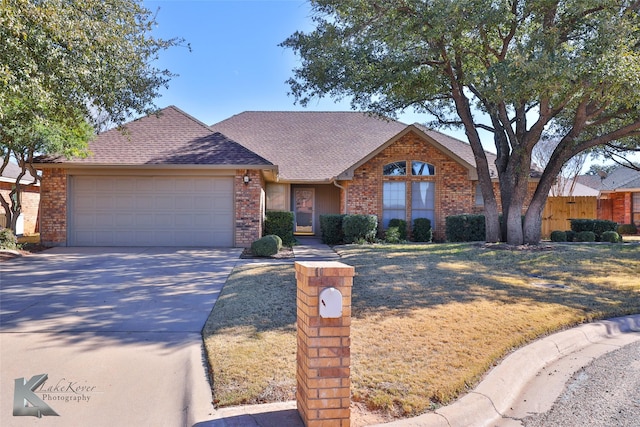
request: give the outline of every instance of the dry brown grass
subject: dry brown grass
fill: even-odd
[[[476,383],[489,368],[511,350],[544,334],[590,320],[640,312],[640,245],[550,245],[551,250],[500,250],[467,244],[347,246],[340,249],[342,261],[356,267],[353,295],[352,344],[352,397],[369,408],[397,416],[415,415],[450,401]],[[237,268],[230,278],[203,331],[212,371],[215,399],[223,405],[294,399],[295,381],[295,281],[292,265],[248,266]]]

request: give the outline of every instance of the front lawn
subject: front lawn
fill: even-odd
[[[548,244],[540,249],[510,250],[501,245],[457,244],[407,245],[343,246],[338,249],[343,262],[355,267],[352,328],[352,399],[372,410],[399,417],[416,415],[449,402],[475,385],[486,371],[510,351],[545,334],[583,322],[640,312],[640,245],[574,245]],[[296,288],[293,265],[247,265],[234,269],[203,330],[208,357],[212,372],[215,403],[221,406],[295,399],[295,304]]]

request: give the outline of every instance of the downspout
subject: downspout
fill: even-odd
[[[333,184],[344,192],[345,214],[348,214],[348,193],[346,187],[340,185],[335,178],[331,178],[333,179],[331,180]]]

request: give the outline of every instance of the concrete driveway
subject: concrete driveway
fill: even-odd
[[[200,331],[240,253],[238,249],[87,248],[55,248],[36,255],[0,263],[0,426],[112,426],[119,425],[152,426],[189,426],[210,418],[213,410]],[[24,415],[14,415],[14,397],[18,402]]]

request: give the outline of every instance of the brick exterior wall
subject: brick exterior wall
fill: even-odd
[[[67,173],[65,169],[44,169],[41,184],[41,213],[40,236],[41,243],[47,246],[62,246],[66,245],[67,240]]]
[[[234,181],[235,201],[235,246],[240,247],[247,247],[262,236],[264,212],[264,181],[259,170],[249,170],[245,172],[250,178],[250,182],[246,185],[243,180],[245,170],[237,170]],[[63,169],[44,169],[41,187],[41,243],[50,246],[63,246],[67,244],[67,171]]]
[[[297,365],[296,374],[297,380],[296,397],[298,411],[306,427],[348,427],[350,423],[350,345],[351,301],[354,267],[337,262],[295,262],[297,286]],[[342,317],[324,318],[320,316],[320,291],[330,287],[337,289],[342,294]]]
[[[38,225],[39,213],[40,191],[40,187],[31,185],[22,185],[22,209],[24,228],[24,235],[30,235],[39,231]],[[10,203],[11,205],[9,196],[14,184],[6,182],[0,182],[0,193],[6,202]],[[0,216],[4,217],[4,209],[0,208]]]
[[[265,207],[264,206],[264,192],[265,184],[260,170],[247,170],[246,173],[250,179],[249,183],[245,184],[243,180],[245,174],[245,170],[237,170],[234,182],[235,194],[235,243],[236,247],[250,247],[251,243],[260,238],[262,235]]]
[[[353,180],[340,183],[347,188],[346,211],[343,193],[340,206],[342,213],[357,214],[375,214],[381,221],[382,215],[382,190],[384,181],[403,181],[407,183],[406,220],[411,227],[411,181],[429,181],[435,183],[435,209],[434,240],[440,241],[445,239],[445,221],[447,216],[469,213],[484,213],[484,206],[476,204],[476,188],[479,182],[470,180],[468,170],[457,162],[413,132],[409,132],[366,163],[355,170]],[[383,176],[383,166],[392,162],[411,160],[425,162],[435,166],[435,176],[413,176],[409,175],[400,177]],[[537,186],[537,182],[533,181],[529,184],[527,201],[522,209],[526,210]],[[499,208],[501,210],[499,184],[495,181],[494,188]]]
[[[602,218],[604,215],[599,212],[598,217],[604,219],[609,219],[620,224],[630,224],[632,221],[631,211],[632,213],[632,193],[628,192],[609,193],[609,202],[611,210],[610,214],[610,218]]]
[[[475,188],[469,179],[467,169],[430,144],[413,132],[409,132],[366,163],[355,170],[353,180],[347,183],[348,187],[347,206],[349,214],[374,214],[382,219],[382,190],[384,181],[407,181],[406,221],[411,224],[411,181],[430,181],[435,183],[435,224],[433,224],[435,240],[445,240],[445,217],[452,215],[473,212],[475,207]],[[383,177],[383,166],[391,162],[413,160],[420,161],[435,165],[435,176],[423,176]]]

